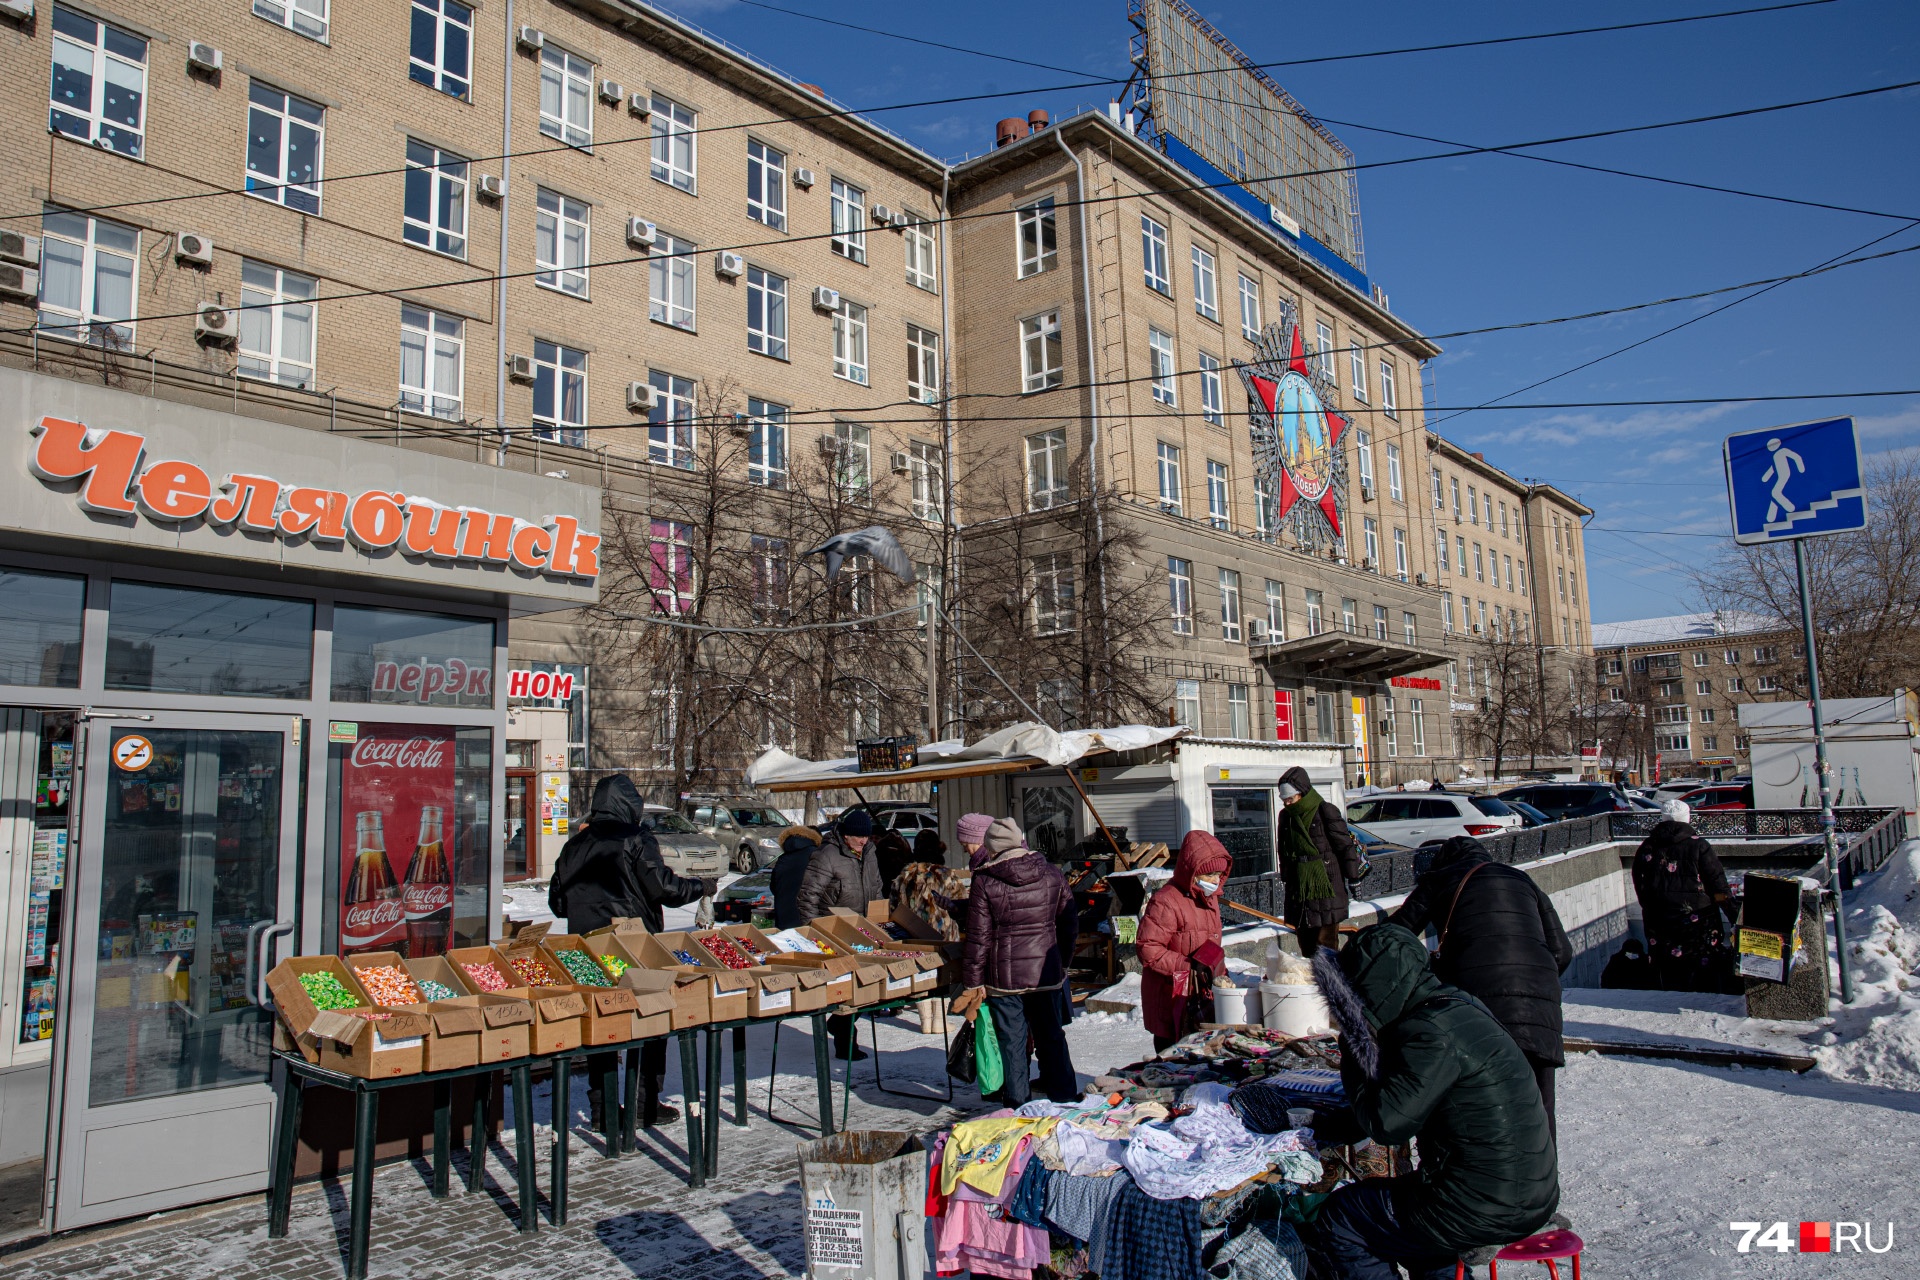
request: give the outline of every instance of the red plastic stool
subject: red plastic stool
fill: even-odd
[[[1498,1280],[1497,1261],[1536,1261],[1545,1264],[1552,1280],[1560,1280],[1555,1259],[1568,1258],[1572,1259],[1572,1280],[1581,1280],[1580,1260],[1584,1245],[1580,1237],[1570,1231],[1557,1229],[1537,1234],[1503,1248],[1489,1264],[1489,1280]],[[1467,1268],[1463,1259],[1456,1263],[1456,1280],[1464,1280]]]

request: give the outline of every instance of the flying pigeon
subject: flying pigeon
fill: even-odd
[[[824,554],[826,561],[826,574],[829,584],[835,580],[845,559],[865,554],[883,568],[891,571],[905,583],[912,584],[915,580],[915,569],[907,554],[892,534],[884,526],[874,525],[862,529],[835,534],[818,546],[808,551],[805,555]]]

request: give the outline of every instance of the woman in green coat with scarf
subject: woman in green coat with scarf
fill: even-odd
[[[1280,777],[1279,792],[1283,807],[1279,820],[1279,864],[1285,888],[1284,918],[1295,930],[1302,954],[1310,957],[1321,947],[1338,948],[1338,925],[1347,918],[1349,906],[1347,886],[1363,877],[1364,867],[1359,847],[1337,806],[1326,803],[1314,788],[1304,768],[1295,766]]]

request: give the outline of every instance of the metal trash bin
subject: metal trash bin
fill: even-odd
[[[804,1227],[810,1280],[920,1280],[931,1271],[925,1228],[928,1153],[918,1134],[892,1131],[852,1131],[798,1145],[805,1218]]]

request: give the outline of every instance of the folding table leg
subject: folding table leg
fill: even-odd
[[[290,1202],[304,1092],[303,1080],[290,1070],[285,1070],[276,1134],[269,1211],[269,1238],[281,1238],[287,1234],[290,1214]]]
[[[745,1026],[734,1028],[732,1035],[733,1065],[735,1101],[735,1126],[745,1127],[748,1123],[747,1088],[747,1031]]]
[[[811,1016],[821,1137],[831,1136],[835,1132],[831,1101],[832,1085],[831,1059],[825,1012],[815,1012]]]
[[[767,1109],[768,1117],[772,1117],[774,1101],[774,1089],[777,1078],[778,1042],[782,1021],[775,1021],[773,1028],[773,1035],[770,1065]]]
[[[717,1175],[717,1150],[719,1138],[720,1103],[720,1070],[721,1062],[719,1029],[711,1029],[706,1036],[707,1064],[705,1111],[705,1147],[706,1173],[709,1177]]]
[[[491,1074],[473,1077],[475,1086],[472,1118],[467,1140],[469,1166],[466,1182],[466,1190],[469,1194],[479,1191],[483,1186],[488,1137],[488,1122],[489,1100],[495,1077]]]
[[[558,1227],[566,1223],[571,1120],[570,1092],[571,1056],[559,1055],[553,1061],[552,1127],[555,1133],[550,1159],[551,1213],[553,1223]]]
[[[354,1161],[351,1180],[349,1214],[349,1250],[347,1280],[364,1280],[366,1273],[378,1112],[378,1093],[372,1089],[360,1088],[355,1094]]]
[[[637,1131],[641,1101],[641,1048],[629,1048],[625,1054],[625,1075],[624,1098],[621,1108],[621,1128],[619,1140],[619,1150],[623,1153],[630,1153],[637,1148]]]
[[[531,1066],[523,1061],[512,1068],[516,1140],[516,1162],[520,1209],[519,1232],[531,1234],[538,1231],[538,1211],[533,1148],[533,1125],[531,1087]]]
[[[434,1145],[430,1194],[435,1198],[445,1198],[449,1192],[449,1176],[452,1121],[451,1114],[452,1085],[450,1080],[444,1079],[434,1082]]]
[[[687,1143],[690,1189],[704,1186],[706,1174],[701,1107],[702,1092],[698,1068],[698,1056],[695,1040],[697,1030],[685,1029],[676,1033],[680,1044],[682,1069],[684,1116],[687,1127]]]

